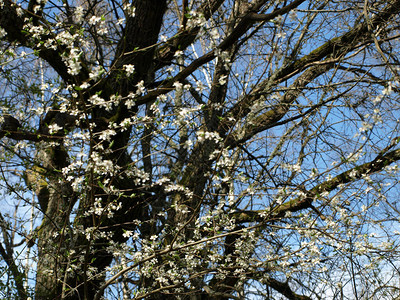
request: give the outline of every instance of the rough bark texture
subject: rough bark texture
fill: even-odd
[[[67,154],[61,145],[53,147],[46,145],[38,145],[39,150],[35,159],[36,165],[28,171],[26,175],[28,184],[35,190],[43,216],[43,220],[36,232],[39,259],[37,265],[36,287],[35,292],[37,299],[58,299],[61,295],[67,260],[65,251],[69,248],[68,231],[70,230],[69,223],[69,215],[75,201],[72,189],[68,182],[63,181],[60,175],[62,168],[68,166]]]

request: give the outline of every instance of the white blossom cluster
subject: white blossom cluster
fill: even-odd
[[[208,131],[199,130],[196,134],[199,142],[203,142],[207,140],[213,141],[217,143],[221,142],[221,138],[217,132],[206,132]]]
[[[7,33],[4,29],[0,27],[0,38],[4,38],[7,34]]]
[[[104,199],[100,198],[102,197],[98,197],[94,199],[94,201],[93,206],[86,210],[85,213],[86,216],[92,216],[93,214],[99,216],[107,216],[107,218],[111,218],[113,217],[115,212],[121,209],[123,203],[119,202],[113,202],[104,204]],[[93,235],[92,237],[93,232],[95,232],[96,228],[92,228],[92,230],[88,229],[87,228],[86,237],[89,240],[93,239]]]

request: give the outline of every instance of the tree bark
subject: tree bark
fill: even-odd
[[[73,194],[70,184],[59,175],[62,168],[67,166],[67,153],[61,145],[56,146],[42,145],[38,145],[39,149],[35,160],[37,165],[28,172],[27,176],[27,181],[34,189],[38,197],[40,208],[43,213],[43,219],[40,227],[36,230],[37,234],[38,257],[35,293],[37,299],[60,299],[62,292],[62,283],[64,279],[67,261],[66,259],[70,241],[67,237],[69,228],[68,223],[71,210],[76,200]]]

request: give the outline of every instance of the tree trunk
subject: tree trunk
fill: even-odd
[[[58,146],[40,146],[35,160],[38,165],[27,172],[27,181],[35,189],[39,202],[40,208],[44,215],[42,223],[37,230],[38,261],[37,265],[36,288],[35,286],[36,299],[59,299],[61,295],[61,289],[65,274],[66,262],[66,257],[69,243],[66,237],[68,230],[68,221],[70,212],[75,201],[72,189],[68,182],[62,179],[58,172],[67,165],[67,154],[61,145]]]

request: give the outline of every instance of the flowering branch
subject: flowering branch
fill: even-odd
[[[385,154],[381,152],[374,160],[355,167],[336,176],[330,180],[324,182],[305,192],[305,196],[294,199],[275,207],[268,211],[261,210],[248,212],[244,211],[233,213],[231,217],[235,217],[237,223],[255,222],[270,223],[278,221],[285,217],[286,213],[291,212],[295,212],[306,209],[312,208],[312,202],[319,198],[324,193],[328,193],[334,190],[340,185],[353,182],[366,176],[373,174],[382,170],[387,166],[396,161],[400,160],[400,149],[397,149]],[[397,143],[400,139],[396,139]],[[262,217],[266,215],[268,217]],[[393,147],[394,145],[389,146]]]

